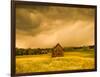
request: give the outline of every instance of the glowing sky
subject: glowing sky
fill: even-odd
[[[16,47],[23,48],[44,48],[53,47],[58,43],[60,43],[63,47],[76,46],[81,46],[94,45],[94,36],[95,14],[95,9],[91,8],[84,8],[70,7],[52,6],[45,6],[27,5],[16,5]]]

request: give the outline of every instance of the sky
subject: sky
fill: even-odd
[[[61,44],[62,47],[76,47],[83,46],[94,45],[94,35],[95,17],[95,9],[93,8],[86,8],[70,7],[58,6],[54,6],[32,5],[16,5],[16,47],[19,48],[50,48],[54,47],[57,43]]]

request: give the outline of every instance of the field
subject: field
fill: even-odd
[[[94,50],[92,49],[88,50],[84,50],[70,51],[65,51],[64,53],[64,57],[57,57],[53,58],[51,57],[51,53],[47,54],[35,55],[30,55],[16,56],[16,73],[21,73],[36,72],[43,72],[54,71],[69,70],[77,70],[90,69],[94,69],[94,62],[95,64],[94,59]]]

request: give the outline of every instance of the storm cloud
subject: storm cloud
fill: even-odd
[[[43,48],[52,47],[58,43],[59,43],[63,46],[76,46],[93,45],[94,43],[94,27],[95,21],[94,23],[95,15],[95,9],[91,8],[82,8],[72,7],[54,6],[49,6],[25,5],[17,5],[16,8],[16,47],[25,48]]]

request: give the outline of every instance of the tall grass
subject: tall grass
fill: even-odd
[[[40,55],[36,55],[35,57],[35,55],[25,56],[20,56],[16,57],[16,73],[22,73],[35,72],[39,72],[54,71],[69,70],[76,70],[89,69],[93,69],[94,67],[94,53],[82,52],[65,52],[64,55],[64,57],[57,57],[53,58],[52,59],[51,54]],[[92,50],[91,52],[93,52]]]

